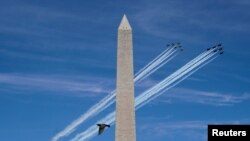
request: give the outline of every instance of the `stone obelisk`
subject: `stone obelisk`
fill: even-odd
[[[118,29],[118,39],[117,60],[117,80],[116,85],[117,89],[116,102],[116,119],[115,140],[118,141],[136,141],[135,117],[134,100],[134,84],[133,77],[134,79],[133,64],[133,54],[132,33],[132,29],[126,17],[126,15],[124,15]]]

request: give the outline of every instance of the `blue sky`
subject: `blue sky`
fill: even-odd
[[[184,47],[184,51],[158,71],[136,86],[136,94],[138,94],[166,77],[207,48],[219,42],[223,43],[226,53],[204,67],[175,87],[160,96],[136,112],[137,140],[149,141],[154,139],[160,141],[195,141],[206,140],[206,132],[207,124],[245,124],[250,122],[250,72],[250,14],[249,10],[250,2],[246,0],[216,0],[204,1],[192,0],[188,1],[180,0],[173,1],[159,0],[152,1],[148,0],[131,1],[113,0],[102,2],[96,0],[86,1],[74,0],[70,1],[62,0],[46,0],[40,1],[36,0],[0,0],[0,7],[0,131],[0,139],[10,141],[43,141],[50,140],[56,134],[114,89],[116,80],[116,60],[117,28],[125,12],[133,29],[134,51],[134,66],[136,72],[164,50],[166,43],[181,42]],[[76,132],[61,140],[69,140],[92,124],[98,119],[106,115],[108,111],[114,110],[114,104],[107,110],[80,126]],[[93,140],[114,140],[114,127],[110,127],[102,136],[94,137]]]

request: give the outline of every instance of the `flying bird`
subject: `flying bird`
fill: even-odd
[[[96,125],[100,128],[99,129],[98,135],[102,134],[104,130],[106,127],[110,127],[110,125],[104,124],[98,124]]]

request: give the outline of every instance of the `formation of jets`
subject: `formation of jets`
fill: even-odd
[[[214,49],[213,52],[220,52],[218,53],[223,54],[224,53],[223,48],[221,43],[219,43],[219,44],[207,49],[208,52],[210,49]]]
[[[104,130],[106,127],[110,127],[110,125],[104,124],[97,124],[97,125],[99,128],[98,135],[102,134]]]
[[[175,43],[168,44],[165,46],[169,47],[172,46],[170,47],[174,47],[174,49],[175,49],[179,48],[182,52],[183,50],[183,49],[180,43],[179,42]]]

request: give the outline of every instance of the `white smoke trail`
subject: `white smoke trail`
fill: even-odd
[[[195,72],[203,66],[209,62],[214,59],[215,58],[211,59],[211,58],[214,54],[210,54],[212,55],[207,56],[203,59],[197,62],[196,63],[196,64],[190,67],[184,71],[179,75],[175,77],[175,78],[171,80],[167,80],[162,84],[157,87],[156,85],[155,89],[151,89],[150,91],[146,92],[145,93],[142,97],[138,97],[137,101],[136,102],[139,107],[140,107],[146,104],[150,101],[156,97],[157,97],[163,93],[165,91],[171,88],[179,83],[189,76]],[[211,60],[209,61],[208,61],[209,59]],[[174,83],[175,82],[177,83]]]
[[[109,95],[104,98],[99,102],[93,106],[86,112],[79,117],[79,118],[74,121],[64,129],[55,135],[52,139],[52,141],[57,141],[61,138],[67,136],[76,130],[77,126],[78,126],[91,117],[94,116],[105,109],[111,105],[115,102],[115,98],[116,92],[114,89]],[[148,76],[158,69],[169,61],[175,56],[177,55],[177,50],[179,50],[174,48],[178,46],[173,46],[169,48],[168,48],[154,59],[154,60],[150,62],[135,75],[134,82],[139,82],[137,81],[142,80],[147,77],[144,77],[144,75],[147,75]],[[161,65],[160,67],[158,66]]]
[[[165,65],[165,61],[166,62],[170,61],[173,57],[170,56],[174,55],[178,55],[173,53],[176,53],[176,48],[175,50],[173,46],[170,50],[169,50],[164,54],[156,58],[159,58],[156,60],[148,66],[148,65],[142,69],[141,70],[143,71],[138,71],[141,73],[136,73],[135,77],[134,81],[135,79],[135,82],[139,81],[145,78],[145,75],[148,76],[153,73],[153,72],[157,70],[158,69],[153,69],[155,68],[163,62],[164,62]]]
[[[112,91],[110,94],[103,99],[97,104],[95,105],[84,114],[79,117],[81,118],[79,118],[74,121],[62,131],[57,134],[57,135],[52,138],[52,141],[56,141],[60,139],[62,137],[67,136],[71,133],[75,131],[76,127],[86,120],[90,117],[96,115],[98,111],[101,111],[109,106],[113,103],[114,103],[115,91]]]
[[[138,100],[140,104],[140,100],[143,101],[149,97],[154,93],[157,93],[161,91],[165,87],[162,87],[168,85],[174,81],[178,80],[178,79],[191,70],[205,61],[214,55],[214,53],[210,54],[213,51],[208,51],[210,52],[205,52],[202,57],[202,59],[201,60],[199,56],[192,60],[191,63],[189,63],[181,68],[159,83],[151,89],[150,88],[147,92],[146,90],[146,94],[142,95],[141,95],[135,100]]]
[[[89,138],[93,137],[98,132],[98,128],[96,128],[96,125],[93,125],[84,132],[81,133],[77,135],[72,139],[69,141],[83,141],[88,139]],[[98,123],[105,123],[111,125],[114,123],[115,117],[115,112],[112,112],[105,117],[97,122]]]
[[[136,105],[136,110],[140,108],[141,107],[161,94],[162,94],[163,90],[162,92],[159,91],[165,89],[165,91],[171,88],[179,83],[192,74],[205,65],[217,57],[212,57],[216,54],[211,52],[213,51],[208,51],[203,53],[194,59],[178,70],[176,72],[180,73],[178,74],[181,75],[177,78],[172,80],[173,76],[179,75],[175,73],[174,73],[162,81],[162,82],[166,82],[162,84],[161,82],[159,83],[155,86],[142,94],[136,98],[135,107]],[[94,136],[97,132],[97,129],[95,125],[93,125],[87,130],[86,131],[79,134],[74,138],[70,141],[82,141],[87,140]],[[115,118],[115,112],[113,112],[98,122],[99,123],[114,124]],[[158,91],[154,91],[158,89],[161,89]],[[178,79],[182,77],[184,78],[180,79]],[[171,81],[169,80],[171,77]]]
[[[168,52],[170,52],[168,51],[172,48],[170,47],[168,48],[160,54],[150,62],[140,70],[135,74],[135,77],[141,73],[142,71],[148,67],[154,62],[160,58],[160,57]]]
[[[151,101],[151,98],[154,99],[156,97],[158,97],[158,94],[160,95],[170,89],[178,84],[182,81],[184,80],[191,75],[197,71],[201,68],[209,63],[218,57],[219,56],[215,56],[213,57],[202,64],[196,68],[195,68],[183,77],[176,81],[172,84],[168,86],[169,87],[163,90],[163,91],[155,95],[149,99],[148,101]],[[147,103],[142,103],[145,104]],[[141,106],[143,106],[142,104]]]
[[[185,65],[180,69],[175,72],[168,77],[169,78],[164,79],[164,81],[161,81],[158,85],[158,87],[154,87],[156,88],[151,90],[151,91],[155,91],[155,90],[159,91],[160,89],[158,88],[162,86],[160,85],[165,85],[163,84],[173,79],[177,79],[177,76],[180,77],[180,72],[182,72],[186,70],[191,66],[193,66],[189,64],[194,64],[200,61],[200,62],[203,61],[199,59],[203,58],[203,60],[207,59],[203,57],[206,57],[208,55],[212,52],[214,51],[212,49],[211,51],[207,51],[203,53],[197,57],[195,58]]]

